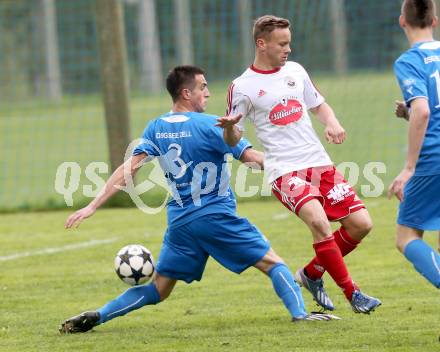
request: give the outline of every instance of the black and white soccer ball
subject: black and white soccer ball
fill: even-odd
[[[153,257],[150,251],[142,245],[134,244],[123,247],[117,254],[114,263],[116,273],[122,281],[132,286],[146,283],[150,280],[155,270]]]

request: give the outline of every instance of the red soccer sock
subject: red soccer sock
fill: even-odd
[[[342,256],[345,256],[355,249],[360,242],[360,241],[353,239],[345,229],[342,225],[340,228],[333,233],[336,242],[341,251]]]
[[[338,230],[336,230],[333,234],[335,241],[339,248],[343,257],[345,256],[355,249],[360,242],[352,238],[342,225]],[[304,268],[307,276],[311,279],[314,280],[318,279],[322,277],[325,271],[323,267],[320,263],[316,255]]]
[[[326,270],[336,283],[343,291],[348,300],[351,301],[353,291],[357,288],[349,275],[340,250],[333,236],[330,236],[319,242],[313,244],[314,249],[319,262],[325,270]]]

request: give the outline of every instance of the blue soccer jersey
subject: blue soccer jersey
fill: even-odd
[[[440,174],[440,41],[425,42],[417,43],[397,59],[394,65],[394,70],[405,101],[409,108],[412,100],[420,97],[425,98],[429,101],[430,115],[429,122],[415,171],[415,176],[427,176]]]
[[[230,179],[227,155],[232,154],[235,159],[239,159],[245,149],[252,146],[246,139],[242,138],[237,146],[229,147],[224,141],[222,128],[215,126],[216,116],[194,112],[182,113],[174,113],[170,112],[159,117],[148,124],[143,134],[142,141],[133,152],[134,156],[143,152],[150,156],[157,157],[170,187],[173,198],[169,201],[167,209],[169,226],[183,225],[198,217],[208,214],[219,213],[235,214],[236,208],[235,198],[229,186]]]

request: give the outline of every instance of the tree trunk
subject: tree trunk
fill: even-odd
[[[155,0],[139,0],[139,15],[138,19],[139,37],[139,55],[141,70],[141,75],[140,86],[147,91],[157,93],[162,89],[163,82],[161,56],[161,52],[159,42],[159,34],[157,27],[155,12]]]
[[[193,52],[192,33],[190,9],[190,2],[187,0],[174,0],[175,16],[175,28],[176,32],[175,36],[176,40],[175,44],[177,49],[179,65],[190,65],[194,63]]]
[[[251,1],[249,0],[239,0],[238,3],[239,23],[241,51],[242,55],[242,69],[248,67],[252,64],[255,51],[255,47],[252,34],[252,28]]]
[[[62,96],[62,91],[58,44],[57,26],[55,0],[42,0],[44,34],[45,65],[46,76],[45,79],[45,84],[47,92],[47,96],[54,101],[59,101]]]
[[[334,71],[338,74],[345,74],[348,68],[347,55],[347,26],[346,22],[344,0],[330,0],[330,15],[332,31],[332,36],[333,54],[334,60],[333,65]]]
[[[106,122],[109,151],[112,171],[114,171],[124,160],[125,151],[129,143],[130,139],[128,91],[127,56],[123,22],[123,9],[120,1],[116,0],[96,0],[96,11],[101,73],[101,80]]]

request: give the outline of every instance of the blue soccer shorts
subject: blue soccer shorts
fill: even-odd
[[[254,265],[263,258],[270,248],[270,244],[258,229],[246,219],[233,214],[208,214],[181,226],[170,227],[166,230],[156,269],[160,275],[189,283],[194,280],[201,281],[208,257],[211,256],[223,266],[231,271],[239,274],[249,267]]]
[[[400,205],[397,222],[400,225],[416,229],[431,231],[440,230],[440,175],[435,175],[431,176],[413,176],[405,186],[403,194],[403,200]]]

